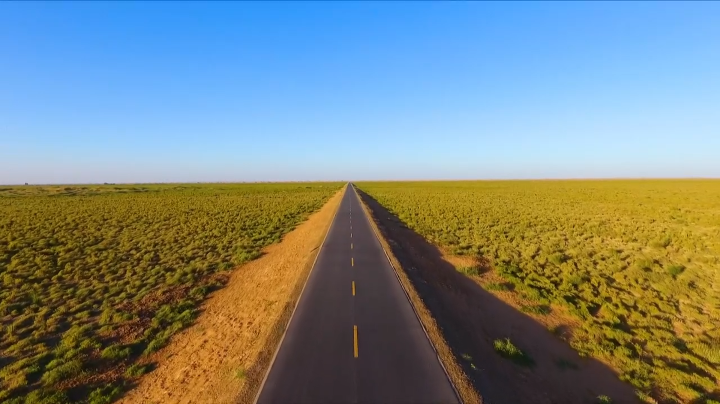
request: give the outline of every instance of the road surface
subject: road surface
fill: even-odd
[[[457,396],[375,235],[353,188],[348,187],[303,291],[291,321],[257,399],[259,404],[326,403],[331,404],[354,403],[458,403]]]

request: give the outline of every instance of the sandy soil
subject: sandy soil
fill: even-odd
[[[212,295],[203,305],[201,314],[194,325],[173,338],[170,344],[153,358],[159,364],[155,370],[141,378],[138,385],[121,399],[119,403],[229,403],[252,401],[284,330],[317,253],[341,199],[342,191],[334,196],[323,208],[283,238],[281,242],[266,249],[263,256],[233,271],[226,286]]]
[[[616,403],[638,403],[637,399],[631,386],[620,381],[614,371],[605,364],[592,358],[581,358],[561,337],[569,338],[575,321],[560,309],[542,319],[525,314],[518,309],[523,302],[512,292],[491,293],[480,287],[484,283],[495,281],[491,266],[480,257],[467,262],[467,258],[447,256],[444,252],[407,227],[397,218],[366,194],[358,192],[369,208],[391,252],[391,259],[396,260],[421,302],[416,310],[429,312],[441,335],[434,336],[430,326],[427,332],[436,346],[449,345],[454,358],[474,387],[481,395],[484,404],[526,403],[549,404],[569,404],[596,403],[598,395],[607,395]],[[530,367],[520,366],[498,355],[493,349],[493,340],[510,337],[514,344],[531,356],[535,363]],[[479,265],[485,273],[482,277],[468,277],[456,271],[456,266]],[[547,328],[556,328],[566,335],[554,336]],[[452,379],[454,371],[451,364],[448,372]],[[442,349],[437,351],[445,364]]]

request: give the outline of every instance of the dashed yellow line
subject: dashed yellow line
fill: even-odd
[[[351,257],[351,266],[354,266],[354,259],[355,258]]]
[[[354,327],[354,357],[357,358],[358,356],[358,332],[356,324]]]
[[[356,292],[355,283],[356,282],[352,281],[352,295],[355,296]]]
[[[353,249],[353,243],[351,243],[351,249]]]

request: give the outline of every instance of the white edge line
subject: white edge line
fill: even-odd
[[[291,314],[282,336],[273,354],[267,370],[253,402],[255,404],[257,403],[263,390],[265,384],[278,354],[293,318],[309,279],[312,274],[325,242],[335,221],[335,219],[340,209],[342,202],[342,198],[336,209],[322,242],[318,248],[318,251],[315,257],[311,268],[306,278]],[[347,185],[346,189],[343,193],[343,198],[347,190]]]
[[[374,227],[371,225],[372,230],[376,237],[380,246],[384,253],[388,262],[393,269],[393,271],[416,317],[430,345],[435,353],[437,360],[444,372],[448,381],[452,388],[459,403],[463,404],[463,402],[454,384],[440,358],[436,348],[432,342],[426,329],[414,306],[406,289],[397,272],[398,270],[393,264],[388,254],[380,240],[380,236]],[[367,221],[373,220],[368,215],[369,207],[364,206],[367,210],[363,209],[366,214]],[[354,186],[352,186],[357,198],[360,199]]]

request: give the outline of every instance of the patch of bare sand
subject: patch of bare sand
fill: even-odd
[[[480,285],[497,281],[488,263],[465,257],[449,256],[404,225],[401,221],[368,195],[360,191],[360,195],[369,208],[390,250],[391,257],[406,276],[407,282],[413,290],[411,298],[424,323],[435,323],[440,335],[435,334],[430,326],[427,332],[437,347],[446,344],[451,348],[454,358],[474,387],[480,393],[485,404],[525,403],[548,404],[572,404],[597,402],[598,395],[609,395],[615,403],[638,403],[633,388],[619,380],[615,371],[594,358],[582,358],[562,339],[550,332],[548,328],[559,327],[560,331],[570,330],[578,323],[560,309],[543,320],[520,311],[519,307],[526,302],[512,292],[490,293]],[[494,352],[493,340],[507,338],[531,356],[535,363],[533,367],[520,366]],[[456,267],[480,266],[483,277],[469,277],[457,272]],[[452,361],[448,361],[439,348],[439,354],[445,363],[451,363],[448,374],[461,383],[456,383],[461,395],[462,377],[453,377]],[[422,311],[432,316],[430,320],[423,318]]]
[[[173,338],[170,344],[153,358],[159,363],[155,370],[141,378],[138,385],[121,399],[120,403],[232,403],[252,400],[291,314],[293,308],[342,197],[343,189],[307,220],[285,236],[280,243],[266,248],[263,256],[233,271],[226,286],[212,295],[202,306],[202,313],[192,326]]]

